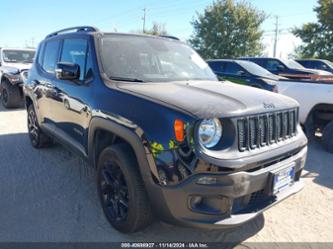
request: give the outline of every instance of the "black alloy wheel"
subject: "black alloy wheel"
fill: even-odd
[[[100,188],[103,196],[102,201],[103,209],[107,211],[108,220],[116,222],[126,220],[128,213],[128,189],[123,173],[117,163],[113,161],[107,160],[109,161],[105,161],[103,167],[101,171],[101,175]]]

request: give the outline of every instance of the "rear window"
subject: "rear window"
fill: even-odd
[[[58,54],[60,42],[59,40],[53,40],[55,41],[50,41],[45,44],[44,54],[43,59],[42,67],[44,70],[45,71],[51,74],[54,74],[58,57]]]

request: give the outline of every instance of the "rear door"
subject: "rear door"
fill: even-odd
[[[52,117],[52,112],[51,103],[56,95],[56,88],[54,84],[56,79],[55,75],[55,71],[56,63],[58,59],[60,46],[60,40],[57,39],[53,40],[47,41],[41,45],[41,49],[38,56],[37,63],[37,74],[32,74],[36,76],[31,80],[34,87],[34,92],[36,96],[36,110],[39,114],[38,116],[42,118],[41,123],[49,125],[53,125],[54,121]]]

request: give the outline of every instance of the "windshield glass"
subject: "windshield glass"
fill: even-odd
[[[102,47],[101,57],[104,70],[108,77],[112,79],[134,81],[164,82],[171,81],[196,80],[217,80],[216,76],[211,70],[203,59],[192,49],[181,42],[157,38],[156,37],[109,34],[104,36],[101,41],[101,49]]]
[[[3,61],[9,63],[32,63],[35,53],[35,51],[27,50],[3,50]]]
[[[248,61],[240,61],[240,60],[236,62],[240,65],[250,73],[257,76],[264,77],[277,78],[276,75],[273,74],[267,70],[260,66],[252,62]]]
[[[281,59],[282,62],[290,68],[300,69],[304,69],[306,68],[302,66],[302,65],[295,61],[290,59]]]

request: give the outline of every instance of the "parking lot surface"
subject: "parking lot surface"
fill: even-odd
[[[333,155],[324,151],[317,140],[310,143],[306,170],[303,175],[305,187],[301,192],[267,211],[252,221],[238,228],[227,230],[204,230],[176,227],[156,221],[152,226],[141,232],[129,235],[125,235],[116,231],[109,225],[104,217],[97,197],[95,183],[95,171],[88,166],[82,159],[69,152],[59,145],[48,149],[36,150],[31,147],[26,128],[26,114],[24,109],[6,111],[0,106],[0,241],[46,241],[69,242],[87,241],[91,242],[126,241],[186,241],[231,242],[239,243],[245,241],[283,242],[287,241],[308,242],[333,242]]]

